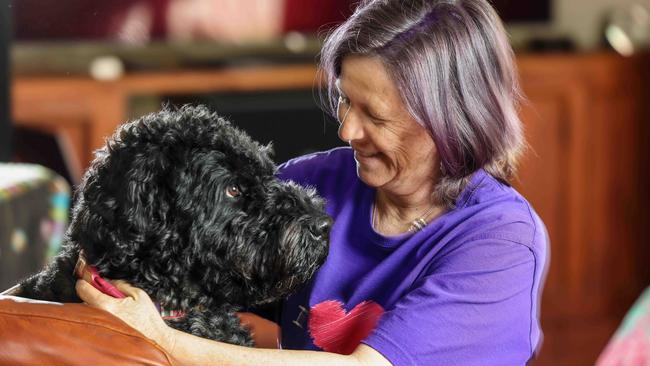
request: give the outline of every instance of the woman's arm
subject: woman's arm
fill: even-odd
[[[210,364],[228,366],[232,365],[245,366],[276,365],[290,366],[294,365],[333,366],[374,366],[391,365],[383,356],[373,349],[364,345],[359,346],[352,355],[347,356],[324,352],[310,351],[277,350],[269,349],[250,348],[213,341],[198,337],[170,328],[173,333],[175,347],[168,352],[183,364],[188,365],[206,365]]]
[[[112,313],[143,334],[156,342],[183,365],[258,366],[262,365],[275,366],[302,366],[307,365],[320,366],[393,366],[380,353],[365,345],[361,345],[349,356],[323,352],[262,349],[251,348],[227,344],[198,337],[174,329],[167,326],[159,315],[154,305],[146,293],[123,282],[116,281],[115,285],[129,297],[122,299],[116,299],[103,294],[86,282],[79,280],[76,285],[77,294],[87,303]]]

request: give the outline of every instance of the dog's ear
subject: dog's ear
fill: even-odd
[[[117,258],[128,260],[135,257],[145,243],[158,243],[165,237],[173,237],[168,228],[170,199],[169,184],[165,179],[170,168],[169,159],[160,146],[146,143],[127,146],[113,144],[103,151],[99,151],[96,159],[84,178],[80,188],[80,200],[74,211],[74,215],[69,232],[70,238],[83,248],[89,260],[96,265]]]
[[[122,206],[122,216],[129,220],[132,227],[138,232],[147,232],[160,225],[168,210],[168,196],[166,178],[169,165],[168,159],[159,146],[151,145],[145,149],[136,151],[130,158],[128,163],[129,167],[124,173],[124,180],[120,187],[122,199],[118,200],[118,204]]]

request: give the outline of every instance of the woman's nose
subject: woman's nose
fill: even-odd
[[[338,135],[341,140],[345,142],[348,142],[362,139],[364,135],[363,127],[358,119],[353,115],[355,114],[350,111],[343,122],[340,123],[338,131]]]

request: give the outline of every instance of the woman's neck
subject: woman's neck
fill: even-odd
[[[397,195],[378,188],[374,204],[373,213],[373,226],[375,231],[388,236],[400,234],[408,231],[411,229],[418,230],[418,225],[413,226],[416,220],[428,223],[444,211],[444,207],[436,203],[433,193],[433,188],[429,189],[421,189],[407,195]]]

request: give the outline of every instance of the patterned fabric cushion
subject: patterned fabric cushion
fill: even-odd
[[[40,270],[49,259],[60,249],[68,220],[70,200],[70,188],[66,181],[51,171],[38,165],[22,164],[0,164],[0,289],[4,289],[13,285],[22,278]]]
[[[650,366],[650,287],[642,295],[625,317],[622,324],[601,355],[597,362],[596,366]]]

